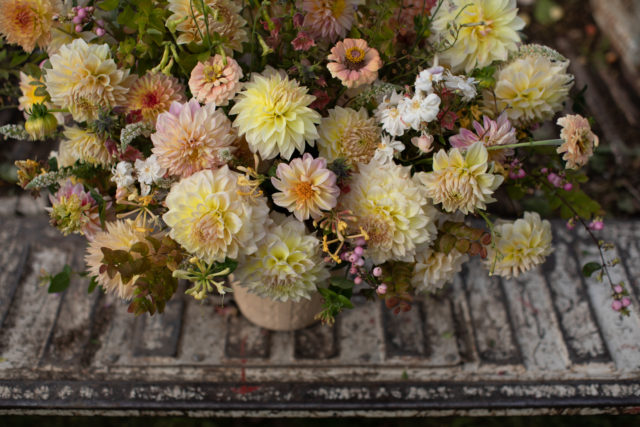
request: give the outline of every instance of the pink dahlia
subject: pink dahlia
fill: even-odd
[[[67,179],[60,188],[53,196],[49,196],[52,206],[48,209],[50,216],[51,224],[56,227],[65,235],[73,233],[83,234],[91,241],[96,232],[101,231],[98,205],[91,195],[85,191],[83,185],[79,183],[74,185],[70,179]]]
[[[239,81],[243,75],[241,68],[235,60],[229,57],[226,58],[227,64],[224,63],[224,59],[221,55],[217,54],[204,62],[199,62],[193,69],[189,81],[189,87],[194,97],[201,103],[213,103],[218,106],[226,106],[231,98],[232,99],[240,88]]]
[[[517,143],[516,130],[511,124],[505,111],[495,121],[486,116],[483,117],[483,124],[473,120],[473,125],[475,132],[467,129],[460,129],[460,134],[450,137],[449,142],[454,147],[462,149],[467,149],[474,143],[478,141],[482,141],[485,147],[514,144]],[[501,150],[489,150],[489,159],[502,163],[506,157],[513,154],[513,149],[505,149]]]
[[[342,83],[349,88],[355,88],[364,84],[371,84],[377,79],[378,71],[383,65],[377,50],[369,47],[366,41],[362,39],[345,39],[335,44],[327,58],[331,61],[327,66],[332,76],[341,80]]]
[[[352,26],[357,6],[365,2],[362,0],[304,0],[302,3],[302,8],[306,14],[304,20],[303,27],[309,31],[312,36],[326,39],[333,41],[339,37],[344,38]]]
[[[139,113],[144,121],[152,125],[154,124],[159,114],[168,110],[172,102],[176,101],[185,103],[184,88],[176,78],[160,73],[147,72],[145,75],[135,81],[132,85],[126,96],[126,105],[127,113]]]
[[[156,132],[150,136],[154,146],[152,151],[157,157],[159,166],[167,169],[169,174],[185,177],[204,169],[216,169],[224,165],[229,158],[229,154],[236,148],[232,147],[236,134],[232,129],[230,120],[225,116],[221,110],[216,110],[215,104],[200,105],[197,100],[192,99],[187,103],[183,104],[176,102],[172,103],[169,111],[159,115],[156,124]]]
[[[315,219],[319,218],[322,214],[321,210],[330,210],[336,206],[340,191],[336,184],[336,175],[327,168],[327,161],[323,158],[314,159],[311,154],[305,153],[302,159],[296,158],[288,164],[280,163],[276,171],[276,177],[272,177],[271,182],[278,191],[273,196],[274,203],[289,210],[300,221],[307,220],[310,216]]]
[[[567,163],[566,168],[573,169],[577,169],[582,166],[586,165],[589,159],[593,154],[593,149],[599,145],[599,139],[592,131],[588,120],[580,115],[567,115],[557,120],[557,124],[563,127],[560,134],[563,144],[557,149],[557,153],[564,153],[563,158]]]

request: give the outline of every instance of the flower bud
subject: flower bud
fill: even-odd
[[[58,124],[56,117],[52,114],[48,112],[45,106],[41,104],[35,104],[31,112],[30,116],[25,123],[25,129],[33,140],[43,140],[47,137],[52,135],[56,131]]]

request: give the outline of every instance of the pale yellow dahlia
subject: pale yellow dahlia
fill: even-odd
[[[242,8],[235,0],[204,0],[204,5],[210,9],[207,22],[205,22],[202,5],[203,1],[183,0],[170,0],[167,7],[173,14],[168,18],[168,23],[176,22],[179,35],[177,41],[180,44],[194,43],[198,44],[207,43],[208,38],[214,41],[214,37],[222,37],[225,50],[230,54],[232,50],[242,51],[242,43],[249,41],[245,30],[246,20],[240,15]]]
[[[111,108],[117,106],[125,105],[129,86],[135,77],[129,75],[129,70],[118,69],[116,63],[112,60],[108,44],[97,45],[88,44],[82,39],[76,39],[69,44],[62,46],[59,52],[50,58],[52,68],[47,70],[45,76],[45,82],[53,104],[62,108],[68,108],[75,121],[82,121],[95,120],[100,109]]]
[[[309,219],[310,216],[315,219],[319,218],[322,214],[322,210],[329,211],[337,205],[337,197],[341,193],[336,183],[336,175],[328,169],[326,159],[322,158],[314,159],[309,153],[305,153],[302,159],[298,158],[293,160],[289,164],[281,163],[277,166],[276,176],[271,179],[272,184],[279,191],[273,194],[273,200],[275,204],[293,212],[296,218],[301,221]]]
[[[360,163],[368,163],[374,156],[376,150],[381,142],[381,129],[376,123],[375,117],[369,118],[366,109],[362,108],[358,111],[348,108],[337,107],[328,111],[329,116],[322,119],[318,131],[320,137],[318,141],[319,154],[330,162],[338,158],[345,158],[353,167]]]
[[[297,81],[289,79],[284,72],[276,72],[272,69],[268,69],[266,73],[253,76],[251,81],[245,84],[244,90],[238,94],[238,99],[229,114],[238,115],[234,121],[233,126],[238,128],[240,135],[245,135],[248,144],[253,153],[258,152],[263,159],[271,159],[279,155],[288,160],[296,148],[300,153],[304,152],[305,141],[313,146],[318,134],[315,125],[320,122],[321,117],[318,112],[308,107],[316,98],[307,94],[307,87],[299,86]]]
[[[349,191],[339,202],[343,208],[351,211],[359,218],[352,231],[359,231],[360,227],[368,234],[366,253],[376,265],[391,260],[413,262],[417,245],[422,243],[429,244],[436,236],[435,220],[437,212],[424,195],[418,183],[411,179],[410,167],[404,167],[391,163],[383,165],[373,159],[369,164],[359,164],[359,172],[353,175]]]
[[[37,79],[20,71],[20,81],[19,86],[21,90],[22,96],[19,97],[19,104],[18,109],[23,111],[25,118],[29,117],[28,111],[32,109],[35,104],[43,104],[49,108],[52,107],[50,103],[45,101],[46,97],[44,96],[39,96],[35,94],[37,87],[43,87],[30,84],[37,81],[44,83],[42,77]],[[53,113],[59,124],[65,123],[62,113]]]
[[[447,0],[438,12],[433,25],[434,33],[448,44],[453,43],[451,47],[439,53],[440,59],[455,71],[463,70],[468,73],[475,68],[482,68],[489,65],[494,61],[503,61],[507,59],[510,52],[515,51],[520,40],[518,31],[525,27],[524,22],[517,14],[516,0]],[[454,23],[459,30],[457,38],[451,31]]]
[[[207,169],[197,172],[173,185],[166,199],[168,211],[162,218],[171,229],[170,236],[192,254],[210,263],[215,261],[222,262],[227,257],[236,259],[240,254],[250,254],[255,252],[259,243],[265,235],[265,229],[269,222],[268,209],[265,197],[246,196],[250,189],[238,185],[238,179],[241,175],[232,171],[226,165],[215,171]]]
[[[416,263],[414,267],[411,283],[419,293],[433,293],[442,288],[446,283],[451,282],[456,274],[460,272],[464,263],[468,260],[468,256],[458,251],[454,248],[447,254],[443,252],[438,252],[429,247],[424,247],[416,251],[415,259]]]
[[[593,154],[593,149],[599,145],[599,139],[592,131],[588,120],[580,115],[568,115],[557,120],[557,124],[563,127],[559,136],[564,142],[557,150],[558,153],[564,153],[563,158],[567,163],[566,167],[570,169],[577,169],[587,164],[589,159]]]
[[[60,143],[58,151],[58,165],[64,167],[71,166],[78,160],[95,165],[108,166],[111,162],[112,158],[105,144],[106,140],[95,133],[78,127],[65,127],[64,134],[65,138]]]
[[[495,99],[491,92],[484,92],[484,101],[486,108],[492,109],[497,107],[498,111],[505,111],[512,122],[522,125],[526,125],[551,119],[556,112],[562,110],[564,101],[568,98],[569,92],[573,84],[573,76],[567,72],[569,61],[553,61],[545,56],[531,55],[515,59],[499,71],[496,76]]]
[[[238,267],[234,272],[234,280],[251,292],[264,297],[280,301],[298,301],[302,298],[310,299],[313,292],[329,277],[329,273],[322,259],[321,243],[318,238],[307,232],[304,224],[289,216],[273,213],[271,216],[274,222],[258,249],[254,254],[244,257],[240,261]]]
[[[314,37],[327,39],[334,42],[338,37],[345,38],[353,23],[357,6],[363,4],[365,0],[302,0],[302,8],[305,13],[303,27]]]
[[[242,70],[236,61],[232,58],[226,56],[226,65],[224,58],[218,54],[203,62],[199,62],[192,70],[188,84],[193,95],[199,102],[206,103],[213,103],[219,106],[226,106],[240,88],[241,86],[239,82],[243,75]]]
[[[51,31],[53,23],[53,16],[59,14],[63,8],[60,0],[0,0],[0,32],[10,44],[18,44],[27,52],[32,52],[36,45],[41,48],[45,48],[51,40]]]
[[[107,292],[114,294],[123,299],[130,300],[134,295],[134,284],[138,277],[134,275],[128,282],[123,283],[121,275],[118,271],[113,277],[109,277],[107,271],[101,271],[102,262],[104,255],[101,248],[107,248],[113,250],[123,250],[128,251],[135,244],[139,242],[145,242],[145,237],[144,228],[137,227],[133,221],[129,220],[121,220],[113,222],[106,223],[106,231],[101,231],[97,232],[87,248],[85,259],[90,275],[97,277],[97,282]],[[133,252],[132,256],[137,256]]]
[[[154,126],[158,115],[163,112],[168,111],[171,104],[174,101],[182,103],[186,101],[184,94],[184,88],[176,78],[160,73],[147,72],[145,75],[135,80],[126,96],[126,101],[125,106],[127,113],[139,112],[146,123]]]
[[[213,104],[201,106],[194,98],[187,103],[181,104],[173,101],[169,110],[159,115],[156,124],[156,132],[150,136],[154,146],[152,150],[157,156],[159,165],[167,169],[170,175],[185,177],[204,169],[215,169],[225,164],[230,158],[229,154],[234,150],[235,133],[232,128],[230,120]]]
[[[525,212],[524,217],[515,221],[497,225],[494,229],[494,239],[493,244],[489,246],[485,266],[493,273],[507,278],[516,277],[521,273],[529,270],[545,261],[545,257],[549,255],[553,250],[551,245],[552,241],[551,225],[549,221],[541,219],[538,213],[532,212]]]
[[[495,175],[487,171],[489,167],[488,160],[488,152],[481,141],[477,141],[469,148],[464,155],[456,148],[451,149],[448,154],[443,148],[433,157],[433,171],[428,173],[422,172],[416,174],[416,178],[424,185],[427,196],[432,199],[434,204],[442,203],[444,211],[453,212],[460,210],[464,215],[479,209],[486,209],[486,204],[495,201],[491,196],[504,179],[502,175]]]

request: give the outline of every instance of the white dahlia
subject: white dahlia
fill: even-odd
[[[197,172],[173,185],[166,199],[168,211],[162,218],[171,229],[169,235],[189,252],[210,263],[215,261],[222,262],[226,257],[236,258],[241,254],[251,254],[257,250],[257,246],[265,235],[265,227],[269,221],[268,214],[269,210],[264,197],[245,196],[250,190],[238,185],[238,179],[241,175],[232,171],[226,165],[216,171],[204,170]]]
[[[545,261],[545,257],[549,255],[553,250],[551,245],[552,241],[551,225],[549,221],[541,219],[538,213],[532,212],[525,212],[524,217],[515,221],[497,225],[494,229],[494,243],[488,247],[488,255],[485,261],[486,267],[493,273],[507,278],[516,277],[521,273],[529,270]]]
[[[250,82],[245,84],[245,89],[237,95],[236,102],[229,114],[238,115],[232,125],[238,128],[240,136],[245,135],[248,144],[252,152],[258,152],[263,159],[271,159],[279,155],[288,160],[296,148],[300,153],[304,152],[305,141],[313,146],[318,134],[315,124],[320,123],[321,116],[318,112],[308,107],[316,98],[307,94],[307,87],[299,86],[296,80],[290,80],[284,72],[278,72],[269,68],[263,75],[257,74],[253,76]]]
[[[445,0],[433,23],[434,33],[447,43],[453,43],[453,45],[441,52],[439,56],[443,63],[450,65],[453,71],[463,70],[468,74],[475,68],[483,68],[495,61],[503,61],[507,59],[510,52],[515,51],[520,40],[518,31],[524,28],[525,23],[517,14],[516,0]],[[451,31],[454,23],[459,30],[457,37],[455,31]]]
[[[360,164],[358,173],[353,175],[350,185],[351,191],[344,195],[340,202],[343,207],[353,212],[359,219],[353,231],[358,231],[360,226],[368,234],[367,247],[367,254],[376,265],[391,260],[410,262],[414,260],[416,248],[421,243],[429,244],[436,236],[435,220],[437,212],[428,201],[418,183],[411,179],[410,167],[404,167],[391,163],[384,165],[372,160],[369,164]]]
[[[456,274],[461,271],[463,265],[468,259],[468,255],[461,253],[454,248],[447,254],[435,251],[428,246],[423,249],[417,249],[415,257],[416,263],[414,267],[412,279],[412,284],[418,293],[432,293],[442,288],[446,283],[451,282]]]
[[[46,69],[45,82],[53,104],[62,108],[68,108],[74,118],[77,122],[95,120],[100,109],[111,108],[116,106],[125,105],[127,92],[135,77],[129,75],[129,70],[118,69],[107,44],[98,45],[88,44],[82,39],[75,39],[74,41],[61,47],[59,52],[50,57],[51,69]]]
[[[242,259],[234,273],[234,278],[239,284],[248,288],[252,292],[258,295],[280,301],[298,301],[302,298],[310,299],[317,286],[327,279],[330,275],[322,260],[321,243],[317,237],[307,233],[304,224],[291,217],[275,213],[271,215],[274,221],[265,238],[259,246],[256,252]]]

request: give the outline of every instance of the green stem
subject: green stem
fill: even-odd
[[[558,146],[565,142],[561,139],[552,139],[550,140],[546,140],[523,142],[514,144],[502,145],[498,145],[487,147],[487,150],[498,150],[512,148],[526,147],[545,146]]]
[[[69,113],[69,110],[67,109],[49,109],[46,111],[53,113],[59,112],[62,113]]]

